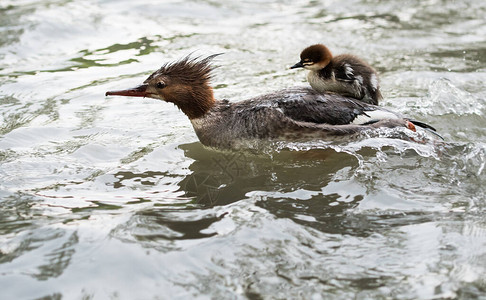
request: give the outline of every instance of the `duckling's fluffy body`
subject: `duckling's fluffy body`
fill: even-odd
[[[377,72],[367,63],[363,60],[353,55],[345,54],[333,56],[328,48],[321,44],[317,44],[308,47],[303,50],[301,54],[301,60],[291,68],[303,68],[309,70],[307,77],[308,81],[312,88],[321,93],[328,92],[340,94],[340,95],[353,98],[371,104],[377,105],[382,96],[380,90]]]

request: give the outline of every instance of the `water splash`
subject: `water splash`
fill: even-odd
[[[417,104],[421,113],[432,115],[442,115],[453,114],[459,116],[475,114],[473,115],[484,116],[486,103],[484,99],[478,98],[468,92],[458,88],[450,80],[443,78],[433,82],[429,88],[429,95],[421,102]]]

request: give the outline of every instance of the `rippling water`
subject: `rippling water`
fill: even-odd
[[[483,298],[486,293],[486,140],[486,17],[486,2],[482,1],[213,1],[68,1],[2,0],[0,8],[0,298],[11,299],[119,299],[213,298],[394,299]],[[222,52],[214,82],[216,97],[235,101],[289,86],[305,84],[305,73],[289,70],[304,46],[321,41],[337,53],[356,53],[378,69],[385,98],[381,105],[436,126],[446,141],[427,140],[421,143],[376,135],[348,141],[274,144],[259,151],[223,152],[207,149],[199,143],[186,117],[171,105],[150,99],[104,98],[104,91],[136,85],[162,64],[193,52],[202,55]]]

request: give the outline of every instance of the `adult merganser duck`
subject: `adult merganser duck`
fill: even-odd
[[[382,97],[379,87],[378,75],[374,69],[364,61],[357,57],[349,54],[338,55],[333,57],[329,49],[325,45],[318,44],[307,47],[302,51],[300,56],[301,60],[290,68],[303,68],[309,70],[307,78],[312,88],[319,92],[333,92],[345,96],[354,98],[370,104],[378,105],[378,102]]]
[[[257,140],[283,140],[324,139],[335,136],[351,135],[367,130],[384,127],[404,127],[415,131],[415,125],[427,128],[434,129],[423,123],[410,120],[390,111],[336,94],[320,93],[307,87],[285,89],[236,103],[225,100],[219,101],[214,99],[212,88],[209,84],[212,70],[211,61],[216,55],[212,55],[204,59],[186,57],[178,61],[164,65],[145,80],[142,85],[130,89],[106,92],[106,96],[113,95],[154,98],[173,103],[188,116],[201,143],[207,146],[219,148],[238,148],[242,142]]]

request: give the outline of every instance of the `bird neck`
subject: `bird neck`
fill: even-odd
[[[175,91],[169,98],[168,96],[166,100],[173,103],[184,113],[192,120],[203,116],[215,105],[215,101],[212,88],[208,85],[203,85],[205,86],[195,87],[188,86],[179,91]]]
[[[332,77],[332,73],[333,67],[332,61],[331,61],[325,65],[324,66],[324,67],[318,70],[316,70],[316,74],[320,75],[319,76],[319,77],[326,78],[330,78]]]

